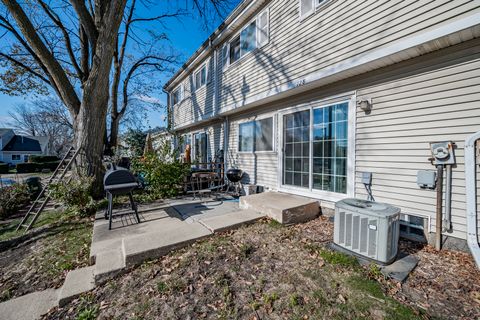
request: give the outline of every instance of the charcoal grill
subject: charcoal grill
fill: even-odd
[[[241,180],[244,172],[240,169],[236,169],[232,168],[227,170],[226,175],[230,183],[228,187],[227,192],[232,188],[233,188],[235,197],[240,195],[240,191],[242,188]]]
[[[113,197],[120,195],[128,195],[130,202],[132,211],[129,213],[135,213],[136,219],[139,224],[140,222],[137,207],[133,199],[133,190],[139,187],[138,181],[132,172],[124,168],[118,167],[112,164],[105,174],[104,179],[104,188],[107,196],[108,202],[108,206],[105,212],[105,219],[109,219],[109,230],[111,229],[113,214]]]

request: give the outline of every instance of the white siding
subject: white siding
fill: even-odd
[[[359,109],[357,113],[356,166],[357,171],[356,184],[356,196],[366,198],[367,194],[361,182],[361,172],[366,171],[373,172],[373,184],[372,189],[376,200],[399,206],[404,213],[428,215],[432,218],[431,232],[435,230],[435,214],[436,194],[435,190],[421,190],[416,183],[417,170],[436,170],[428,161],[430,155],[429,142],[453,140],[457,145],[456,154],[457,165],[453,169],[452,219],[454,231],[452,235],[456,237],[465,238],[466,227],[464,157],[464,142],[467,137],[480,129],[480,47],[476,45],[477,53],[470,56],[460,53],[450,54],[451,60],[457,59],[461,55],[463,62],[428,71],[420,71],[415,75],[358,90],[358,95],[373,98],[373,108],[371,114],[367,115]],[[480,189],[477,190],[477,196],[480,210]],[[445,61],[450,56],[444,56]]]
[[[311,73],[326,68],[344,60],[361,55],[367,52],[431,29],[479,11],[479,3],[465,0],[453,1],[440,0],[436,1],[334,1],[303,21],[299,22],[298,0],[273,0],[268,5],[270,12],[270,43],[230,66],[226,71],[218,73],[220,86],[219,92],[220,110],[229,110],[233,105],[241,106],[245,100],[257,94],[265,92],[302,78]]]

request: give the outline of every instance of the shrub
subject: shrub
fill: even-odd
[[[7,174],[9,171],[9,165],[5,163],[0,163],[0,174]]]
[[[35,155],[31,155],[29,158],[29,162],[34,163],[42,163],[55,162],[60,160],[57,156],[53,156]]]
[[[50,186],[52,198],[62,203],[67,207],[67,210],[71,211],[81,216],[87,216],[95,213],[97,208],[95,203],[91,195],[91,188],[93,179],[88,177],[74,177],[69,183],[63,182],[52,184]]]
[[[23,184],[15,184],[1,189],[0,196],[0,218],[6,218],[15,213],[24,206],[29,203],[30,196],[28,186]]]
[[[54,162],[50,162],[38,163],[38,169],[40,170],[47,169],[51,171],[55,171],[58,166],[60,162],[61,161],[52,161]]]
[[[176,196],[178,193],[179,189],[190,169],[188,164],[184,164],[177,160],[169,160],[164,157],[161,157],[154,153],[152,153],[138,159],[134,159],[132,166],[134,171],[143,176],[147,185],[147,190],[156,196],[164,198]]]
[[[16,164],[17,173],[29,173],[36,172],[39,168],[39,164],[35,163],[20,163]]]

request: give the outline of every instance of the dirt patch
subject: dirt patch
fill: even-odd
[[[0,295],[0,301],[4,301],[9,299],[49,288],[58,288],[63,284],[67,271],[88,265],[89,259],[89,249],[91,241],[92,224],[91,219],[77,219],[70,217],[62,221],[58,221],[47,227],[43,226],[42,231],[35,236],[19,243],[11,248],[4,248],[0,253]],[[61,213],[56,213],[57,220]]]
[[[353,258],[329,250],[327,246],[332,238],[333,225],[327,218],[321,217],[308,223],[287,228],[270,221],[263,221],[236,231],[220,234],[154,261],[147,262],[85,295],[63,308],[52,310],[44,319],[72,319],[78,317],[89,319],[189,319],[349,319],[360,318],[383,319],[426,319],[434,317],[458,319],[474,319],[480,317],[480,304],[472,299],[476,294],[480,279],[479,274],[466,254],[445,251],[438,255],[429,247],[412,247],[410,243],[402,242],[402,247],[408,246],[413,254],[417,255],[423,260],[403,287],[392,281],[383,279],[375,266],[361,267]],[[457,276],[456,272],[460,267],[465,269],[463,274],[469,281]]]

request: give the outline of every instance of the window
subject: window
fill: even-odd
[[[283,116],[284,142],[283,184],[286,185],[345,194],[347,193],[348,150],[348,102],[313,108],[289,114]]]
[[[348,121],[348,102],[340,104],[319,108],[313,110],[313,188],[316,189],[336,192],[341,193],[346,193],[347,189],[347,175]]]
[[[240,52],[241,56],[242,56],[252,51],[257,47],[256,38],[256,21],[253,21],[245,28],[241,31],[240,38]]]
[[[203,163],[204,164],[208,162],[208,149],[207,134],[205,133],[196,133],[195,136],[194,140],[195,146],[194,144],[195,150],[195,161],[199,163]]]
[[[12,161],[19,161],[21,159],[21,155],[19,155],[13,154],[12,157]]]
[[[243,123],[239,125],[239,151],[242,152],[269,151],[273,151],[273,118],[269,118]]]
[[[223,57],[223,66],[233,63],[250,52],[268,43],[269,41],[269,21],[268,10],[264,10],[240,32],[240,34],[231,40],[229,46],[228,51],[224,46]],[[229,61],[225,61],[227,57]],[[228,55],[225,54],[227,50]]]
[[[180,152],[181,154],[185,154],[187,145],[190,145],[191,147],[191,135],[189,134],[185,134],[187,135],[182,136],[180,140],[179,138],[181,144],[180,147]]]
[[[266,45],[269,41],[269,15],[268,17],[269,12],[270,11],[266,10],[260,14],[257,19],[257,42],[259,46],[261,46]]]
[[[300,17],[303,18],[304,18],[313,13],[315,8],[314,3],[318,0],[300,0]]]
[[[230,44],[229,60],[231,64],[232,63],[240,59],[240,35],[234,39]]]
[[[206,82],[207,74],[206,76],[207,71],[206,64],[204,64],[200,69],[200,70],[196,72],[194,77],[195,83],[195,88],[196,90],[206,84]]]
[[[173,91],[172,96],[172,105],[176,105],[177,104],[183,100],[183,87],[181,84],[177,89]]]
[[[28,162],[29,158],[29,155],[24,155],[24,162]]]
[[[328,1],[326,0],[299,0],[300,2],[300,17],[301,19],[305,18],[315,12],[315,9],[324,4]]]

